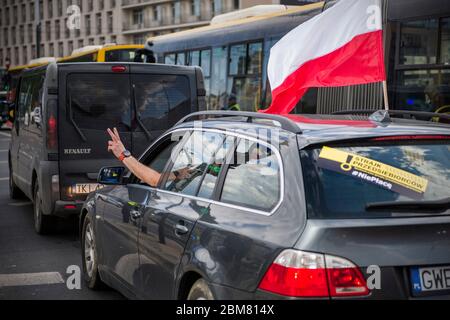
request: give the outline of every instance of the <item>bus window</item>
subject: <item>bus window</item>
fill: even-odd
[[[230,59],[229,74],[232,75],[241,75],[245,74],[247,49],[245,44],[241,44],[243,45],[239,45],[231,46],[230,51]]]
[[[212,53],[211,76],[210,103],[209,109],[214,110],[218,110],[222,108],[227,102],[226,84],[227,78],[227,46],[213,48]]]
[[[179,52],[181,53],[177,53],[176,62],[177,65],[184,65],[186,64],[185,53]]]
[[[189,54],[189,65],[192,66],[200,66],[200,51],[191,51]]]
[[[168,64],[172,64],[174,65],[176,61],[176,54],[174,53],[170,53],[172,54],[166,54],[165,57],[165,62],[163,63]]]
[[[204,77],[209,77],[210,75],[211,56],[211,50],[202,50],[201,52],[201,56],[200,65],[203,70],[203,73]]]
[[[229,71],[228,78],[228,98],[224,108],[228,110],[233,104],[233,108],[237,108],[243,111],[257,111],[262,108],[261,103],[261,95],[262,83],[261,79],[262,75],[262,42],[254,42],[256,43],[240,44],[234,45],[230,47]]]
[[[247,73],[250,74],[261,74],[262,64],[262,43],[251,43],[253,44],[249,44],[248,55],[248,62]]]

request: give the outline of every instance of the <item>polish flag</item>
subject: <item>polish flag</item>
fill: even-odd
[[[272,90],[272,105],[261,112],[277,114],[287,114],[293,109],[310,87],[336,87],[386,81],[384,62],[381,7],[380,0],[339,0],[335,5],[292,30],[272,47],[268,67],[268,75]]]

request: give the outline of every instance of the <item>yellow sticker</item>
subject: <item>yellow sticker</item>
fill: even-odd
[[[328,147],[323,147],[319,157],[319,166],[356,177],[375,184],[390,190],[415,198],[422,196],[426,190],[428,185],[428,181],[422,177],[369,158]]]

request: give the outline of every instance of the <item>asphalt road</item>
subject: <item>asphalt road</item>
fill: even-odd
[[[14,201],[9,198],[8,181],[8,161],[9,132],[1,130],[0,135],[0,300],[21,299],[29,300],[34,299],[80,299],[84,300],[103,299],[125,299],[118,293],[109,289],[94,292],[85,287],[81,280],[81,289],[69,290],[66,282],[73,279],[73,272],[67,274],[67,268],[71,266],[81,267],[80,246],[77,234],[72,223],[62,223],[58,231],[50,236],[40,236],[34,233],[32,203],[28,200]],[[73,284],[77,282],[69,281]]]

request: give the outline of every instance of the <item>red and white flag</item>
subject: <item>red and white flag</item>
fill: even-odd
[[[291,111],[310,87],[334,87],[386,81],[384,62],[381,7],[380,0],[340,0],[332,7],[297,27],[291,31],[272,47],[268,67],[268,75],[272,90],[272,105],[262,112],[278,114],[285,114]]]

